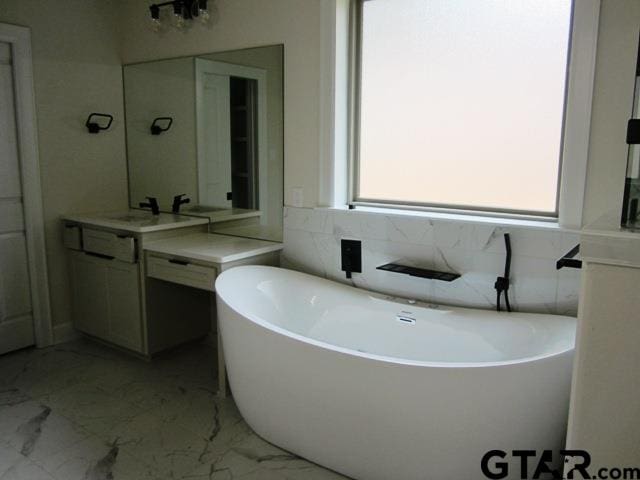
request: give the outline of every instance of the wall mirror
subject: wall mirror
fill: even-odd
[[[180,213],[210,217],[212,232],[278,241],[282,240],[283,180],[283,45],[276,45],[125,65],[123,69],[125,98],[129,190],[130,207],[135,208],[148,197],[157,197],[161,211],[171,212],[175,196],[184,194],[190,201],[180,206]]]

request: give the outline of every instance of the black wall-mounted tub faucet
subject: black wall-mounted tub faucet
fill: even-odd
[[[159,210],[159,206],[156,198],[154,197],[146,197],[148,201],[149,202],[140,202],[139,205],[140,208],[151,208],[152,214],[155,215],[159,215],[160,211]]]
[[[580,244],[575,246],[561,258],[556,262],[556,269],[559,270],[565,267],[580,269],[582,268],[582,261],[575,258],[580,252]]]
[[[173,200],[172,209],[172,213],[177,214],[179,213],[181,205],[190,203],[190,199],[188,198],[181,198],[186,196],[186,194],[182,194],[174,196]]]

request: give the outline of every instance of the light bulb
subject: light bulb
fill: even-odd
[[[158,5],[154,4],[149,7],[150,8],[151,24],[150,22],[151,28],[154,32],[158,32],[161,29],[162,25],[160,21],[160,9]]]
[[[183,13],[183,7],[181,2],[176,1],[173,6],[174,10],[174,26],[178,29],[182,29],[185,25],[185,21]]]
[[[201,22],[201,23],[205,24],[209,22],[210,18],[210,14],[208,10],[206,9],[199,9],[198,17]]]
[[[158,32],[161,30],[162,26],[162,24],[159,19],[152,18],[150,23],[152,31],[157,32]]]
[[[198,0],[198,16],[201,23],[205,24],[209,22],[210,18],[210,13],[208,9],[207,2],[208,4],[207,0]]]

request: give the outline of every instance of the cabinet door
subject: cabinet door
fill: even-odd
[[[107,283],[109,314],[109,335],[108,340],[116,344],[135,351],[142,352],[142,334],[140,292],[138,277],[138,264],[132,264],[116,261],[111,262],[108,268]]]
[[[78,330],[103,339],[108,339],[109,327],[108,323],[109,311],[107,289],[108,267],[110,260],[95,257],[82,252],[70,252],[71,258],[71,269],[73,292],[73,309],[74,325]]]

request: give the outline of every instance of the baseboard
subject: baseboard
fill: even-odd
[[[53,326],[53,341],[54,345],[71,341],[76,339],[80,337],[79,333],[76,331],[71,322],[67,322],[62,324]]]

